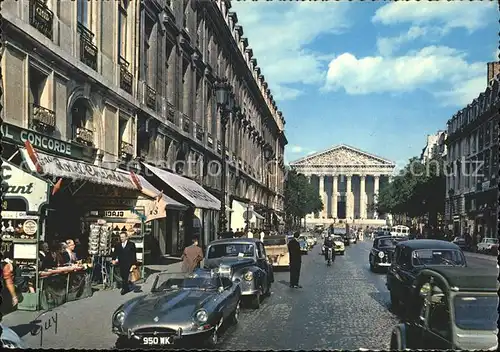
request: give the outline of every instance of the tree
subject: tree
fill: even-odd
[[[294,170],[288,170],[285,185],[285,211],[287,215],[287,223],[291,226],[295,226],[300,223],[300,220],[310,213],[321,211],[323,208],[323,204],[316,189],[312,186],[304,175],[298,173]]]

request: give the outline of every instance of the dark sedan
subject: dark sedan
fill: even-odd
[[[387,287],[390,292],[391,302],[394,308],[405,307],[411,307],[412,301],[415,297],[414,286],[416,277],[422,269],[428,268],[448,266],[457,267],[463,267],[467,266],[466,259],[460,248],[456,245],[447,241],[435,240],[410,240],[397,243],[394,252],[394,256],[390,266],[387,272]]]
[[[391,265],[392,257],[394,250],[396,242],[391,236],[385,236],[381,237],[374,238],[373,246],[370,252],[369,257],[369,263],[371,271],[375,271],[381,268],[387,268]]]

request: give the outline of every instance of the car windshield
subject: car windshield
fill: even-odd
[[[394,244],[394,240],[391,238],[382,238],[378,240],[378,246],[379,248],[384,247],[389,247],[391,248],[395,246]]]
[[[454,298],[455,323],[460,329],[469,330],[496,330],[497,328],[498,313],[497,309],[498,305],[498,296],[496,295],[487,295],[482,296],[478,295],[459,295]]]
[[[413,251],[412,256],[412,262],[414,266],[444,266],[442,265],[450,266],[465,266],[465,258],[461,252],[461,251],[451,249],[444,249],[440,250],[434,249],[422,249]]]
[[[208,259],[211,259],[223,257],[253,257],[255,248],[254,244],[248,243],[225,243],[223,244],[217,244],[211,245],[208,251]]]
[[[269,246],[286,245],[286,238],[284,237],[279,237],[277,238],[264,238],[264,240],[263,242],[265,246]]]
[[[221,282],[219,277],[211,274],[209,270],[198,269],[193,274],[179,273],[159,273],[155,281],[151,290],[153,292],[159,292],[173,290],[189,289],[210,290],[214,290],[221,286]]]
[[[341,236],[333,236],[333,241],[335,241],[342,242],[343,240]]]
[[[488,239],[484,239],[484,243],[493,244],[494,244],[498,243],[498,239],[492,238],[486,238]]]

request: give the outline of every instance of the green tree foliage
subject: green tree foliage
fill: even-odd
[[[444,214],[446,185],[445,184],[445,164],[443,159],[439,156],[430,160],[425,164],[421,163],[417,158],[412,158],[399,175],[394,177],[392,183],[387,184],[380,189],[377,201],[377,212],[382,213],[402,214],[413,217],[429,216],[429,223],[436,223],[438,214]]]
[[[305,176],[296,172],[295,170],[288,170],[285,185],[285,211],[287,215],[287,221],[289,225],[295,225],[299,223],[300,219],[304,218],[307,214],[314,212],[320,212],[323,208],[323,204],[316,189],[310,184]]]

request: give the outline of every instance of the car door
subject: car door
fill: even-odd
[[[415,276],[414,275],[411,254],[411,248],[403,247],[401,251],[400,258],[399,273],[398,271],[399,277],[399,286],[400,284],[399,290],[400,296],[403,300],[407,299],[412,291],[412,285],[414,281]]]
[[[422,346],[423,349],[429,349],[446,350],[454,348],[451,342],[452,340],[452,332],[451,315],[446,296],[443,296],[440,302],[436,303],[430,302],[428,310],[428,315],[426,321],[426,326],[422,340],[425,341],[425,346]]]
[[[274,269],[272,263],[269,262],[265,248],[265,247],[262,242],[259,242],[263,254],[264,260],[265,271],[267,272],[268,276],[268,281],[272,283],[273,281],[274,283]]]
[[[400,275],[399,277],[400,266],[401,246],[397,246],[394,253],[394,257],[391,264],[387,272],[387,280],[388,288],[396,294],[398,294],[400,287]]]

